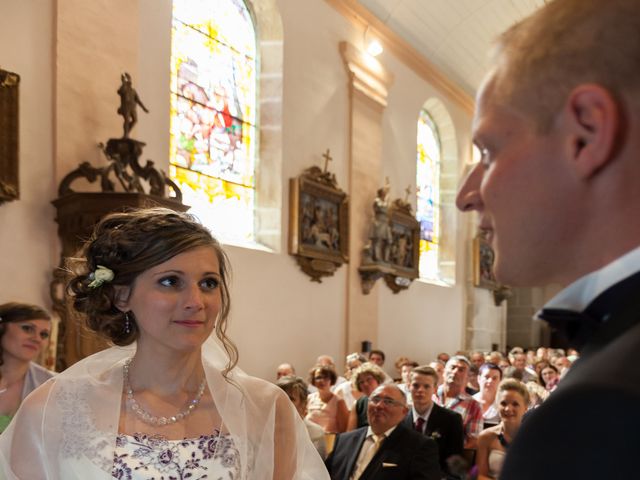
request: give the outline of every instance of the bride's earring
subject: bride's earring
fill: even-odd
[[[132,327],[131,328],[131,323],[130,312],[125,312],[125,318],[124,333],[127,334],[131,333]]]

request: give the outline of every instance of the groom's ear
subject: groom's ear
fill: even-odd
[[[569,140],[571,163],[578,177],[587,180],[602,170],[615,158],[617,141],[622,125],[620,107],[611,93],[600,85],[592,84],[584,84],[578,86],[569,94],[563,112]]]

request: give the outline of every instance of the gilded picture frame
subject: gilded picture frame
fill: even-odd
[[[20,78],[18,74],[0,69],[0,204],[19,199],[19,86]]]
[[[498,286],[493,270],[493,265],[495,254],[491,246],[482,235],[477,235],[473,240],[473,272],[474,286],[480,288],[495,290]]]
[[[290,216],[289,253],[295,257],[303,272],[310,276],[313,281],[321,282],[322,277],[332,275],[343,264],[348,262],[349,237],[348,216],[348,198],[346,193],[338,188],[334,175],[322,171],[317,167],[311,167],[298,177],[290,179]]]

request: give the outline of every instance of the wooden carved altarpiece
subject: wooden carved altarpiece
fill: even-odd
[[[368,241],[363,249],[361,265],[358,269],[361,277],[363,294],[368,294],[378,279],[382,277],[387,285],[395,294],[408,288],[413,280],[419,276],[419,253],[420,225],[412,213],[412,208],[407,199],[397,199],[392,202],[388,200],[389,186],[388,184],[378,190],[376,199],[373,203],[374,216],[369,229]]]
[[[300,176],[290,179],[290,218],[289,253],[293,256],[304,273],[311,277],[312,281],[321,282],[322,277],[333,275],[342,264],[348,262],[349,237],[348,195],[338,187],[335,175],[328,171],[328,163],[331,159],[329,149],[323,156],[325,160],[324,171],[316,166],[306,169]]]

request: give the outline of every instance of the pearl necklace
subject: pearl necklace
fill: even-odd
[[[123,366],[123,374],[124,386],[126,393],[127,399],[131,405],[131,408],[135,413],[143,422],[156,426],[161,426],[173,424],[189,416],[192,412],[199,404],[206,386],[206,376],[202,381],[197,392],[195,397],[189,403],[188,407],[184,410],[171,417],[162,416],[158,417],[151,414],[142,408],[134,398],[133,391],[129,379],[129,369],[132,359],[128,359]]]

